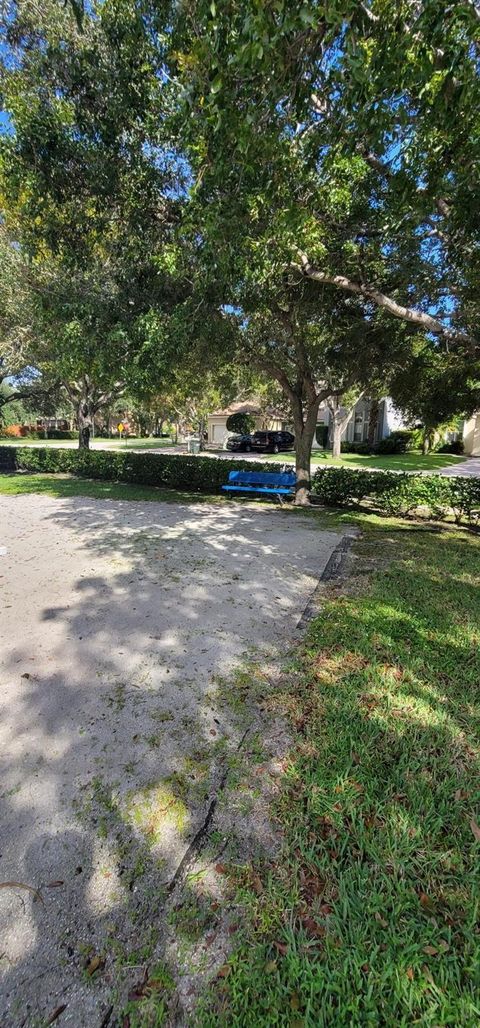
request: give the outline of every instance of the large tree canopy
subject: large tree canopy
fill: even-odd
[[[41,309],[49,324],[60,323],[64,349],[75,365],[75,383],[88,377],[102,393],[128,376],[146,388],[164,388],[160,378],[188,360],[208,373],[233,362],[250,365],[277,382],[290,403],[297,437],[298,498],[305,499],[311,445],[320,399],[388,382],[398,366],[418,361],[418,338],[443,360],[473,382],[478,358],[478,277],[479,123],[478,54],[480,22],[473,2],[445,5],[442,0],[313,0],[309,3],[193,0],[189,5],[136,0],[104,0],[86,7],[47,0],[39,12],[32,0],[16,0],[6,22],[3,92],[14,130],[3,143],[1,171],[3,217],[43,285],[51,274],[56,286],[43,293]]]
[[[479,22],[473,4],[377,0],[360,4],[351,0],[299,4],[283,0],[267,5],[242,0],[219,4],[202,0],[181,8],[168,57],[170,76],[184,100],[177,120],[195,179],[188,218],[201,238],[205,275],[224,283],[225,301],[238,311],[244,353],[277,379],[292,403],[297,439],[303,451],[297,473],[308,476],[310,446],[320,397],[349,387],[363,388],[369,376],[387,381],[396,362],[416,358],[415,332],[434,342],[439,354],[454,353],[458,368],[471,378],[478,355],[476,284],[479,249],[478,224],[471,211],[478,204],[479,136],[478,42]],[[383,344],[371,347],[373,336]]]
[[[173,61],[192,112],[190,156],[197,169],[198,202],[220,217],[235,253],[242,238],[235,229],[238,218],[251,225],[244,243],[265,274],[292,268],[318,283],[362,298],[373,314],[377,308],[445,339],[463,339],[475,334],[476,324],[467,311],[465,270],[474,255],[478,261],[478,211],[479,123],[478,51],[480,23],[473,4],[446,5],[440,0],[420,4],[407,0],[372,0],[371,4],[342,0],[301,5],[283,0],[267,5],[236,1],[219,5],[201,1],[187,6]],[[233,232],[227,233],[233,205]]]
[[[93,7],[80,26],[68,9],[51,0],[39,9],[28,0],[11,5],[6,27],[6,51],[2,79],[3,96],[14,130],[3,139],[1,154],[1,196],[5,231],[21,250],[24,278],[34,300],[35,330],[29,361],[43,372],[53,372],[70,397],[79,421],[80,441],[88,445],[89,429],[95,412],[127,386],[148,385],[153,373],[159,386],[160,370],[155,364],[160,336],[166,334],[170,313],[189,301],[193,288],[185,276],[181,278],[170,252],[181,212],[181,198],[184,193],[184,168],[164,127],[166,113],[161,78],[163,48],[149,18],[148,5],[122,0],[108,0]]]

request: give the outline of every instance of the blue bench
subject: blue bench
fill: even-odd
[[[272,494],[280,497],[284,495],[293,495],[295,490],[296,477],[293,472],[254,472],[234,470],[229,473],[228,484],[222,485],[222,490],[228,492],[252,492],[262,494]]]

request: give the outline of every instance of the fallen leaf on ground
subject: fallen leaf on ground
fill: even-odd
[[[276,970],[277,966],[277,964],[275,960],[273,960],[266,963],[265,968],[265,972],[268,974],[272,973]]]
[[[231,969],[229,965],[224,965],[219,969],[218,973],[216,977],[223,978],[227,977],[230,973]]]
[[[423,952],[428,955],[433,956],[437,955],[438,951],[437,947],[436,947],[428,945],[423,947]]]
[[[87,973],[91,976],[98,970],[103,968],[105,964],[105,958],[97,954],[91,958],[86,967]]]
[[[274,944],[275,947],[281,955],[286,955],[288,951],[288,945],[277,941],[275,941]]]
[[[215,866],[215,871],[219,874],[226,874],[227,870],[226,866],[222,863],[217,863]]]
[[[469,794],[466,790],[462,789],[457,789],[455,792],[454,797],[457,802],[462,801],[460,800],[468,799],[469,795]]]
[[[375,912],[374,917],[377,922],[384,928],[388,927],[388,922],[377,912]]]
[[[306,917],[302,917],[302,924],[306,932],[310,937],[317,938],[325,935],[326,931],[325,927],[323,925],[319,925],[315,920],[315,919],[309,916],[304,916]]]
[[[414,972],[412,967],[408,967],[406,971],[406,975],[409,980],[412,981],[414,978]]]
[[[64,885],[64,881],[62,880],[55,880],[53,881],[48,883],[46,887],[49,888],[55,888],[60,887]]]
[[[0,889],[7,888],[19,888],[30,891],[34,894],[34,899],[37,899],[43,903],[44,903],[43,899],[39,890],[25,883],[20,882],[16,881],[8,881],[0,883]]]
[[[57,1007],[48,1018],[45,1025],[50,1025],[54,1023],[54,1022],[66,1008],[68,1004],[62,1004]]]
[[[333,909],[331,905],[327,903],[322,903],[320,906],[319,911],[322,916],[329,916],[333,911]]]
[[[252,878],[252,886],[254,891],[257,895],[261,895],[263,892],[263,885],[259,875],[255,874]]]
[[[476,822],[474,818],[472,818],[470,822],[470,826],[473,834],[476,840],[476,841],[480,842],[480,828]]]

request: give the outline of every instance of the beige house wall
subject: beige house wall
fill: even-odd
[[[463,433],[464,449],[465,454],[471,456],[480,456],[480,412],[474,414],[471,418],[465,421]]]

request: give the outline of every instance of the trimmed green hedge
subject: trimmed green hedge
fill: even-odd
[[[350,506],[366,499],[380,512],[390,515],[403,516],[418,512],[436,520],[444,520],[453,514],[456,522],[478,522],[480,515],[480,477],[453,477],[377,471],[365,471],[342,468],[320,468],[314,473],[311,492],[327,505],[338,506]]]
[[[223,459],[185,455],[166,455],[149,453],[121,452],[101,450],[80,450],[31,447],[0,447],[0,464],[14,461],[15,469],[36,473],[70,473],[80,477],[127,482],[195,492],[216,494],[227,481],[229,472],[234,469],[265,471],[271,472],[275,470],[271,463]]]
[[[48,429],[47,432],[47,438],[53,440],[71,440],[78,439],[78,431],[74,430]]]
[[[87,478],[120,481],[209,494],[218,494],[232,469],[274,471],[271,462],[247,461],[185,455],[170,455],[100,450],[95,451],[30,447],[0,447],[0,466],[36,473],[68,473]],[[438,520],[445,520],[453,515],[457,523],[480,521],[480,477],[452,477],[330,467],[317,469],[312,480],[312,494],[328,505],[342,507],[366,501],[382,513],[400,516],[416,513]]]

